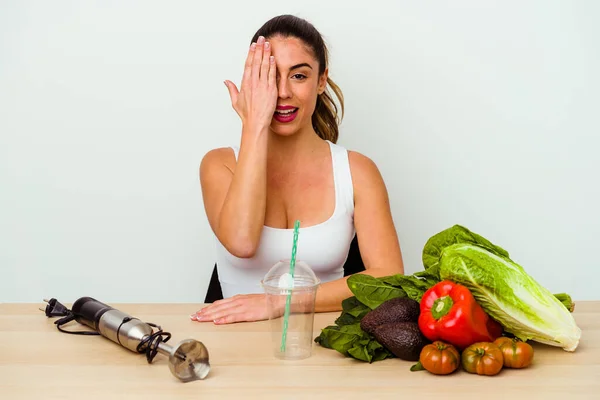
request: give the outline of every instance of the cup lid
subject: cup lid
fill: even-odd
[[[294,273],[294,277],[290,273],[290,260],[281,260],[270,269],[262,280],[262,284],[265,289],[271,289],[275,290],[286,289],[294,289],[296,290],[311,289],[320,284],[320,280],[315,274],[308,264],[300,260],[295,262]]]

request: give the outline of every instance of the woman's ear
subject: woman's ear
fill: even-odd
[[[322,75],[319,77],[318,92],[319,95],[323,93],[325,90],[327,85],[328,75],[328,68],[326,68]]]

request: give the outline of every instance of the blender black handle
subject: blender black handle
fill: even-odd
[[[75,301],[71,310],[75,317],[76,321],[85,325],[99,332],[99,322],[103,314],[110,310],[113,310],[113,308],[91,297],[82,297]]]

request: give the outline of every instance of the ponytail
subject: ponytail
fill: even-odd
[[[341,117],[339,113],[338,107],[329,91],[326,89],[322,94],[318,95],[315,110],[312,116],[312,125],[318,136],[324,140],[328,140],[336,144],[339,136],[339,125],[343,117],[344,109],[344,101],[341,89],[329,77],[326,82],[337,98],[341,109]]]

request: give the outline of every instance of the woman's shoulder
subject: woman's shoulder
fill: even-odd
[[[373,160],[361,153],[357,151],[351,150],[344,146],[338,143],[334,143],[330,141],[326,141],[332,146],[338,150],[335,151],[339,152],[341,151],[347,153],[348,159],[350,166],[351,172],[357,171],[357,173],[364,173],[369,174],[377,171],[377,167]]]
[[[201,170],[205,170],[217,165],[225,165],[229,167],[234,168],[236,161],[234,150],[232,147],[218,147],[210,150],[203,156],[200,167]]]
[[[353,174],[356,173],[360,175],[368,175],[379,174],[379,170],[376,164],[372,159],[365,155],[357,151],[351,150],[347,150],[350,167]]]
[[[360,189],[365,188],[365,190],[373,189],[375,187],[383,184],[383,178],[375,162],[367,156],[359,152],[351,150],[348,150],[348,156],[354,189]]]
[[[205,154],[204,158],[215,159],[213,158],[220,159],[224,159],[232,157],[235,158],[234,150],[234,146],[231,146],[227,147],[222,147],[214,148],[210,150]]]

